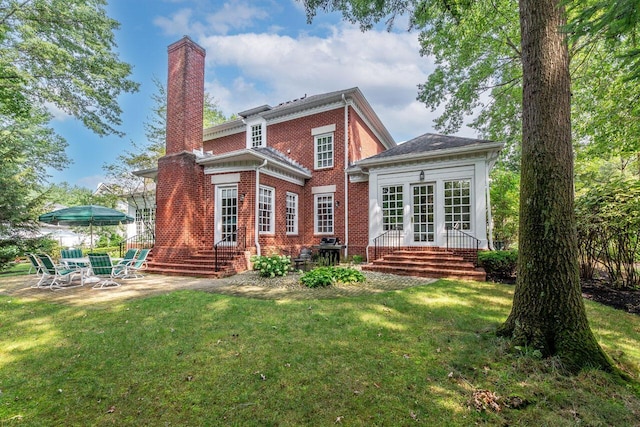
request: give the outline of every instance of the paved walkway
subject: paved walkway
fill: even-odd
[[[228,278],[220,279],[211,279],[154,275],[150,274],[141,279],[121,280],[122,287],[100,290],[91,289],[90,285],[56,291],[45,289],[36,289],[29,287],[38,281],[34,275],[26,276],[0,277],[0,295],[14,296],[24,300],[45,300],[75,305],[82,305],[88,303],[107,303],[143,297],[156,294],[163,294],[178,290],[198,290],[215,293],[263,299],[325,299],[372,294],[432,283],[434,279],[400,276],[363,271],[367,282],[348,285],[337,285],[326,288],[310,289],[298,283],[300,275],[294,272],[285,277],[269,279],[261,278],[252,270]]]

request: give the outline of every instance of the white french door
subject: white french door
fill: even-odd
[[[215,218],[216,227],[215,228],[215,242],[219,242],[223,240],[231,245],[235,245],[237,237],[238,203],[237,190],[237,186],[216,186]]]
[[[430,183],[426,184],[417,184],[411,186],[412,207],[412,215],[411,219],[412,225],[412,229],[411,238],[413,243],[426,244],[431,244],[435,243],[435,207],[434,200],[435,184]]]

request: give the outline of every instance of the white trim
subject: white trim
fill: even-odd
[[[258,221],[259,235],[271,235],[275,234],[275,213],[276,199],[275,188],[268,186],[264,185],[260,185],[258,194],[260,194],[260,190],[266,191],[270,192],[271,203],[269,213],[269,230],[260,230],[260,207],[258,206],[258,217],[256,220]],[[258,199],[258,205],[259,205],[261,199]]]
[[[335,232],[336,225],[335,214],[336,216],[335,207],[335,197],[334,193],[320,193],[314,195],[314,235],[333,235]],[[318,208],[318,199],[321,197],[330,197],[331,199],[330,205],[331,211],[331,230],[327,231],[319,232],[318,215],[319,215]]]
[[[335,193],[336,191],[336,185],[328,185],[324,186],[320,186],[312,187],[312,194],[329,193]]]
[[[260,126],[261,132],[261,141],[260,145],[255,146],[266,147],[267,145],[267,125],[266,120],[260,117],[254,119],[246,120],[246,148],[250,149],[254,147],[253,142],[253,134],[252,136],[253,127]]]
[[[323,134],[327,133],[331,133],[336,131],[336,124],[332,124],[323,126],[319,127],[313,128],[311,130],[311,135],[314,136]]]
[[[314,135],[314,170],[332,169],[335,165],[335,154],[336,150],[335,137],[334,133],[326,133]],[[318,154],[319,156],[318,148],[319,140],[331,137],[331,152],[330,150],[331,157],[331,161],[330,165],[320,166],[318,164]],[[329,151],[325,151],[323,153],[329,153]]]
[[[289,192],[287,190],[285,198],[285,219],[286,235],[294,236],[299,234],[299,196],[297,193]],[[287,222],[288,211],[289,205],[288,207],[289,198],[292,197],[294,210],[293,215],[293,231],[289,231],[289,226]]]
[[[215,185],[236,183],[240,182],[240,173],[234,173],[230,174],[216,175],[211,176],[211,183]]]

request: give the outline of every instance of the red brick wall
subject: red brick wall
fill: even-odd
[[[204,50],[186,37],[168,47],[167,120],[166,145],[166,155],[158,160],[158,173],[156,191],[156,243],[154,247],[154,260],[167,261],[173,258],[184,258],[202,246],[206,240],[204,224],[204,214],[211,208],[207,202],[203,203],[205,192],[203,169],[195,163],[195,156],[191,151],[202,147],[203,104],[204,90]]]
[[[246,148],[246,134],[245,132],[217,138],[212,140],[208,140],[204,142],[204,151],[212,151],[215,155],[223,153],[235,151],[240,150]]]
[[[366,256],[366,248],[368,244],[369,196],[368,189],[369,187],[367,182],[360,183],[349,183],[349,240],[348,255],[359,255]]]
[[[203,223],[203,204],[204,176],[202,168],[195,163],[195,155],[183,151],[182,153],[166,155],[158,160],[158,185],[156,189],[156,243],[154,247],[154,260],[167,260],[174,257],[183,258],[202,246],[205,237]]]
[[[186,37],[168,47],[167,117],[166,154],[173,154],[185,150],[189,152],[202,147],[202,141],[204,86],[204,66],[205,50]]]
[[[334,202],[334,234],[343,242],[347,241],[345,234],[344,153],[344,107],[339,107],[333,110],[280,123],[269,125],[266,132],[268,145],[286,155],[311,171],[312,176],[303,187],[261,173],[261,184],[275,188],[275,235],[262,234],[258,237],[262,253],[281,252],[297,255],[301,247],[317,245],[323,235],[314,235],[314,200],[313,187],[335,185]],[[349,254],[365,255],[368,238],[368,183],[363,183],[349,184]],[[381,152],[385,149],[354,111],[349,107],[349,160],[353,161]],[[241,181],[238,185],[238,194],[245,194],[245,202],[239,202],[239,225],[245,225],[247,232],[247,242],[249,247],[254,247],[255,179],[255,172],[241,172]],[[314,170],[314,139],[310,129],[327,125],[335,125],[334,138],[334,167],[325,169]],[[204,146],[205,151],[211,150],[216,154],[242,149],[246,147],[246,133],[242,133],[205,141]],[[287,191],[299,194],[299,236],[286,236],[285,195]],[[207,227],[213,229],[213,213]],[[211,188],[211,198],[215,193],[212,184],[208,184]]]

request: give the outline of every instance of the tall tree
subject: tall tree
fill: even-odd
[[[518,276],[512,311],[505,323],[499,329],[499,334],[512,337],[515,344],[532,346],[546,355],[558,354],[569,370],[575,371],[587,366],[611,369],[611,363],[596,341],[589,327],[580,288],[576,231],[573,200],[573,155],[571,135],[571,90],[567,38],[562,29],[566,22],[565,12],[557,0],[520,0],[520,17],[523,75],[521,193]]]
[[[0,133],[3,142],[0,146],[0,234],[7,236],[21,228],[28,227],[37,215],[47,177],[46,168],[63,169],[69,161],[64,152],[66,141],[52,130],[49,123],[53,116],[52,111],[57,110],[73,116],[98,135],[117,134],[121,111],[116,100],[120,93],[137,91],[137,84],[128,79],[132,67],[118,59],[115,53],[114,32],[120,24],[106,16],[104,9],[106,0],[0,0]]]
[[[567,17],[559,0],[519,0],[520,42],[523,81],[522,102],[522,162],[519,256],[519,270],[512,312],[505,323],[497,330],[500,334],[512,337],[514,345],[532,345],[546,355],[558,355],[569,370],[576,371],[587,366],[612,370],[611,363],[596,341],[589,327],[580,291],[577,257],[577,247],[573,209],[573,163],[571,139],[571,93],[567,39],[563,29]],[[304,0],[309,20],[318,8],[341,11],[348,20],[360,23],[365,30],[384,17],[391,23],[398,14],[409,13],[414,22],[424,22],[421,13],[440,14],[442,21],[456,23],[478,2],[438,0],[415,2],[387,2],[376,0]]]

